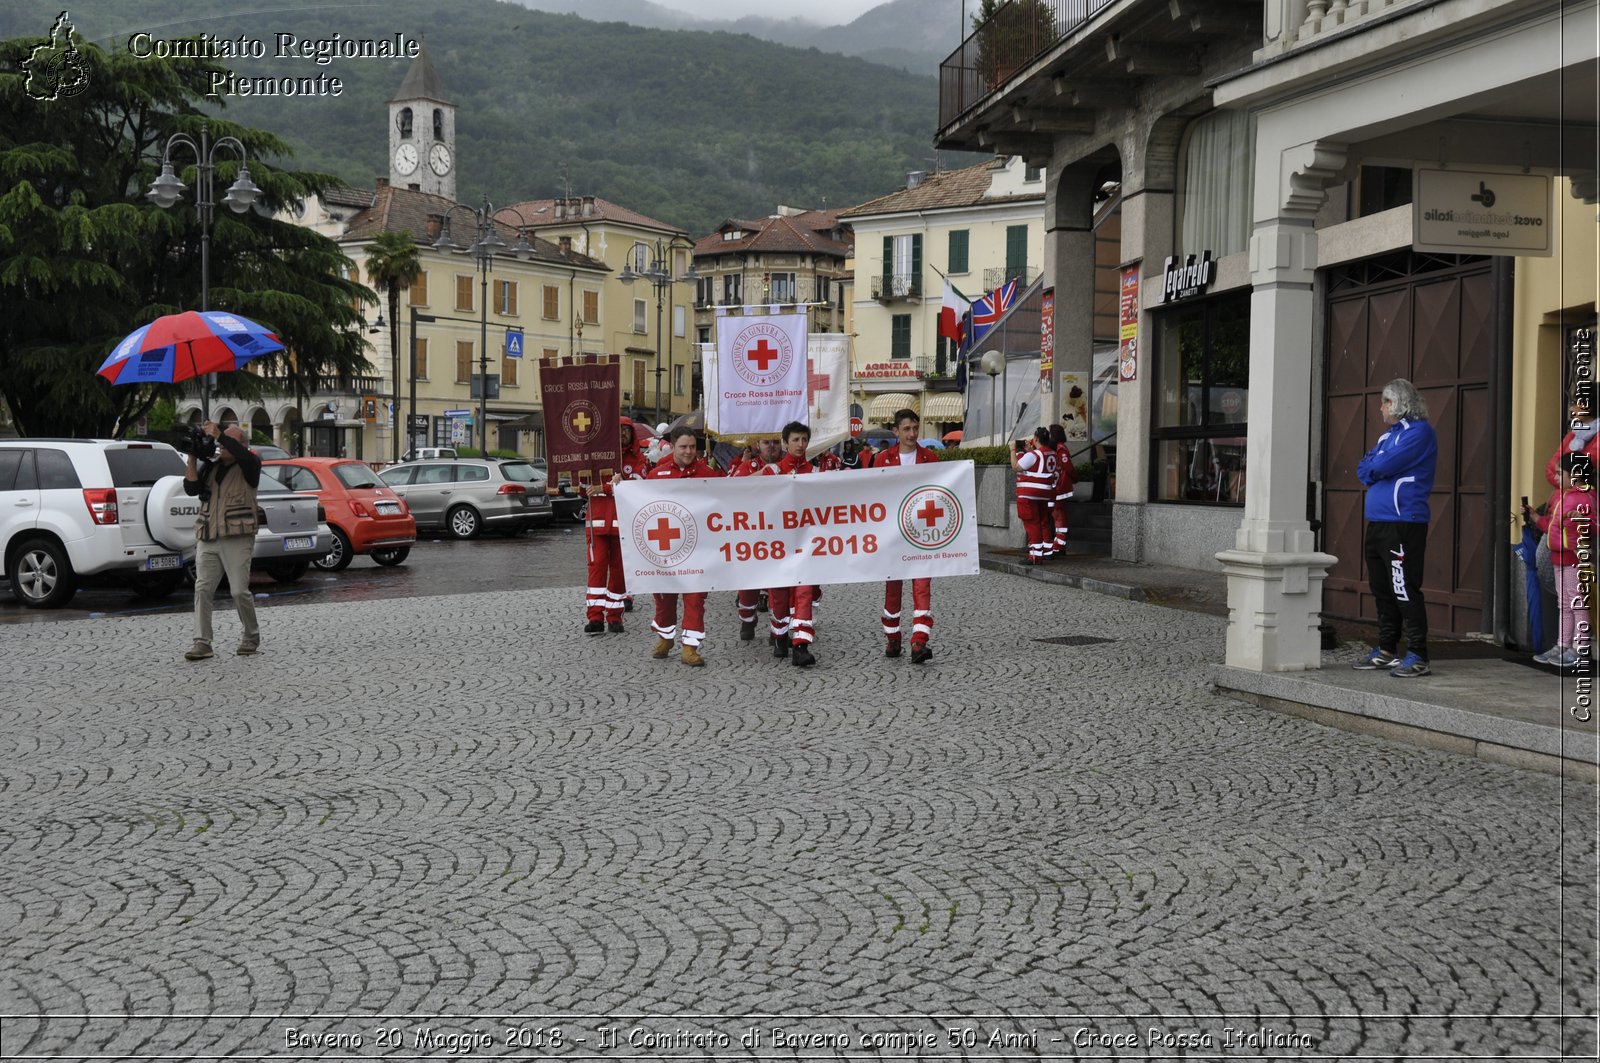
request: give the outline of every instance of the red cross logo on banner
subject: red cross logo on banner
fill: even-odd
[[[933,527],[940,518],[944,516],[945,511],[937,505],[934,499],[930,497],[922,508],[915,515],[929,527]]]
[[[767,340],[763,338],[746,351],[746,356],[749,361],[755,364],[760,371],[765,372],[779,356],[779,352]]]
[[[573,423],[580,433],[586,432],[591,422],[590,419],[584,412],[580,411],[573,419]]]
[[[808,358],[807,366],[808,370],[807,381],[809,390],[813,394],[829,391],[831,387],[831,377],[827,374],[819,372],[816,368],[815,359]]]
[[[664,515],[658,521],[654,529],[647,533],[647,537],[655,543],[662,554],[670,553],[675,540],[682,537],[682,532],[672,527]]]
[[[901,503],[897,522],[903,539],[911,546],[930,551],[941,550],[953,543],[965,523],[961,502],[948,487],[930,485],[912,491]]]

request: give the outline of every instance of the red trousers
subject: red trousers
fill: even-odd
[[[931,611],[931,578],[911,579],[913,606],[912,631],[911,641],[914,645],[927,643],[930,639],[933,622]],[[890,581],[885,582],[885,594],[883,610],[883,629],[887,638],[896,640],[901,637],[902,627],[901,610],[904,581]]]
[[[748,590],[740,590],[737,594],[737,611],[741,622],[753,623],[757,620],[760,592],[758,588]]]
[[[1024,526],[1028,545],[1030,563],[1041,563],[1050,553],[1054,533],[1051,514],[1051,503],[1046,501],[1017,497],[1017,513]]]
[[[615,532],[602,532],[591,529],[588,536],[588,583],[586,603],[587,620],[621,622],[626,594],[619,535]]]
[[[683,593],[683,621],[682,644],[687,647],[699,647],[705,638],[705,609],[707,592]],[[652,626],[658,636],[671,642],[677,635],[679,594],[655,593],[655,615]]]
[[[1053,510],[1055,535],[1053,545],[1053,549],[1058,552],[1065,548],[1068,538],[1068,529],[1067,504],[1065,500],[1058,500],[1054,503]]]
[[[813,615],[814,586],[802,585],[793,587],[771,588],[768,592],[771,632],[774,637],[789,636],[793,644],[802,645],[812,643],[815,638]]]

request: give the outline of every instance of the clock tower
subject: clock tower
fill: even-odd
[[[455,106],[446,95],[429,57],[426,45],[422,45],[396,94],[389,102],[389,177],[391,185],[432,193],[456,200]]]

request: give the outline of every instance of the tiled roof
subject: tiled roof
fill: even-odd
[[[447,104],[453,103],[443,89],[442,82],[432,64],[425,43],[420,48],[396,94],[390,99],[391,103],[416,99],[426,99]]]
[[[449,214],[453,240],[464,247],[472,242],[472,222],[469,214],[474,208],[431,193],[383,185],[373,194],[371,206],[354,216],[338,242],[345,244],[368,241],[383,232],[408,232],[419,246],[431,247],[438,237],[437,231],[430,232],[430,216]],[[603,262],[574,251],[564,251],[555,243],[530,235],[529,241],[534,247],[533,260],[589,269],[609,270]],[[517,239],[517,228],[499,219],[497,229],[509,248]]]
[[[912,211],[1043,200],[1044,192],[992,197],[986,195],[996,166],[995,160],[959,170],[928,174],[917,187],[902,189],[841,212],[841,217],[846,220],[861,217]]]
[[[832,238],[803,224],[799,216],[774,216],[756,221],[729,220],[722,228],[736,227],[746,234],[738,240],[724,240],[722,230],[703,238],[695,244],[695,256],[709,256],[727,253],[755,252],[816,254],[844,258],[852,254],[850,245]]]
[[[517,223],[517,213],[530,228],[573,225],[582,222],[607,221],[660,231],[666,234],[683,234],[684,230],[598,197],[573,197],[565,200],[541,199],[515,203],[504,209],[505,215],[501,220]],[[558,207],[561,203],[566,205],[565,215],[558,218]],[[582,210],[586,200],[590,206],[590,212],[583,215]]]
[[[373,189],[331,188],[324,191],[321,196],[322,201],[325,205],[336,206],[355,207],[363,209],[370,207],[374,201],[374,193]]]

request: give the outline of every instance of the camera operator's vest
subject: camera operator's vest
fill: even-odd
[[[228,465],[218,462],[209,467],[201,477],[202,483],[209,477],[211,481],[210,496],[200,502],[200,515],[195,524],[196,538],[203,541],[214,541],[224,537],[247,535],[254,536],[257,530],[257,489],[249,485],[242,470],[236,465]]]

